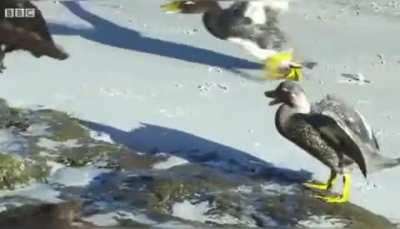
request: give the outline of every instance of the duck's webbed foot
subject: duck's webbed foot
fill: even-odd
[[[325,195],[314,195],[314,197],[318,198],[328,203],[343,203],[348,201],[349,197],[350,188],[351,178],[350,174],[344,174],[343,179],[343,187],[342,194],[338,195],[331,195],[333,194]]]
[[[182,4],[184,4],[184,1],[171,1],[162,5],[161,6],[162,9],[166,12],[170,13],[174,13],[181,12],[182,10]]]
[[[324,190],[328,190],[328,186],[330,185],[326,182],[313,181],[310,181],[303,183],[304,186],[311,189]]]
[[[311,181],[303,183],[304,186],[311,189],[324,190],[328,190],[332,187],[336,180],[337,175],[336,172],[332,171],[331,172],[330,176],[327,182]]]
[[[318,195],[313,196],[324,201],[328,203],[343,203],[348,201],[348,197],[347,199],[344,195],[324,195],[326,196]]]
[[[291,51],[281,51],[283,52],[278,52],[267,58],[265,62],[264,68],[266,79],[274,80],[279,79],[291,80],[295,81],[299,81],[303,79],[302,65],[297,63],[293,61],[293,55]]]

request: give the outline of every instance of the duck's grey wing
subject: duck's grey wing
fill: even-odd
[[[356,110],[347,104],[341,99],[336,96],[329,95],[319,103],[314,106],[313,112],[318,112],[325,115],[329,116],[333,118],[339,122],[354,134],[355,141],[359,142],[364,157],[368,166],[368,172],[371,173],[379,170],[396,166],[400,164],[400,158],[392,159],[379,154],[380,148],[376,135],[365,120],[363,116]]]
[[[352,133],[350,133],[348,128],[347,128],[333,118],[322,114],[306,114],[308,115],[303,115],[307,122],[311,125],[317,130],[318,130],[322,137],[330,144],[332,148],[338,150],[338,155],[342,154],[347,156],[356,162],[365,177],[367,173],[367,168],[365,159],[362,152],[359,142],[352,137]]]
[[[248,4],[249,3],[240,1],[234,3],[227,9],[222,10],[220,14],[215,14],[213,11],[204,13],[202,19],[204,25],[209,32],[214,36],[221,39],[226,39],[232,37],[239,37],[236,30],[240,27],[246,25],[251,24],[251,20],[244,16],[244,12]]]
[[[373,147],[379,152],[380,147],[375,134],[370,127],[363,116],[356,110],[339,97],[332,95],[328,95],[328,96],[313,106],[314,112],[324,114],[330,116],[348,127],[352,131],[365,143]]]

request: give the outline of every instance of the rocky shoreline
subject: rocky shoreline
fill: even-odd
[[[31,110],[10,108],[3,99],[0,103],[0,115],[2,119],[0,123],[0,195],[1,199],[0,228],[55,228],[91,228],[144,228],[148,227],[187,228],[204,228],[215,226],[226,228],[271,227],[306,228],[324,226],[354,228],[395,228],[390,221],[365,209],[350,203],[339,205],[327,204],[312,197],[310,191],[303,188],[301,182],[309,178],[309,174],[275,167],[271,165],[254,165],[245,160],[230,160],[220,163],[218,152],[210,153],[192,152],[194,160],[178,160],[178,152],[139,152],[125,145],[99,138],[99,131],[90,130],[93,123],[75,119],[64,113],[53,110]],[[53,197],[45,193],[54,193]],[[36,195],[35,191],[44,195]]]

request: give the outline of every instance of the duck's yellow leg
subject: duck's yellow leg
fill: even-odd
[[[322,190],[327,190],[331,188],[335,181],[337,177],[337,174],[335,172],[331,172],[330,176],[327,182],[323,182],[311,181],[303,183],[304,186],[308,188]]]
[[[302,68],[301,66],[295,63],[294,63],[290,65],[289,72],[287,76],[285,77],[289,80],[298,81],[303,80],[304,76],[303,78]]]
[[[326,202],[331,203],[343,203],[348,201],[349,197],[350,190],[351,178],[350,174],[344,174],[343,179],[343,187],[342,194],[340,195],[328,195],[324,196],[318,195],[314,196]]]

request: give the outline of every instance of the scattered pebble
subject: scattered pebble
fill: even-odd
[[[229,87],[228,86],[221,83],[210,82],[206,82],[206,83],[197,86],[197,87],[200,91],[201,92],[208,92],[212,90],[213,88],[217,88],[223,91],[223,92],[227,92],[229,89]]]
[[[216,85],[221,89],[225,91],[229,90],[228,89],[228,86],[221,84]]]
[[[210,90],[211,86],[209,83],[206,83],[202,85],[198,85],[198,89],[202,92],[208,92]]]
[[[185,29],[184,34],[192,36],[192,35],[196,34],[199,30],[196,28],[192,29],[186,30]]]
[[[371,83],[371,81],[366,79],[366,77],[361,73],[352,74],[348,73],[342,73],[341,76],[347,79],[344,80],[340,80],[339,83],[351,83],[361,85],[367,84]]]

